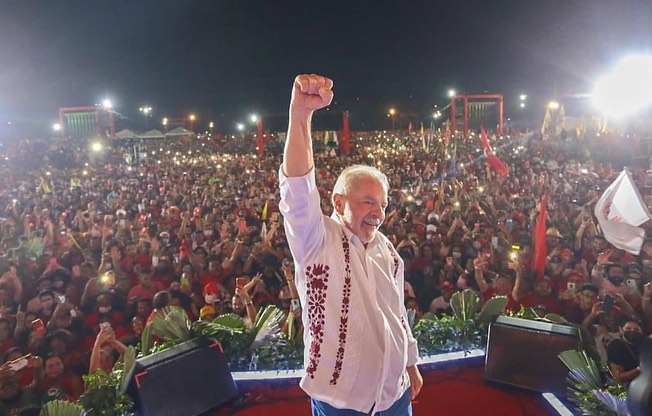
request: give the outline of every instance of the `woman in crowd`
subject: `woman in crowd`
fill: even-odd
[[[83,392],[83,385],[81,377],[66,369],[64,362],[61,356],[52,353],[44,358],[42,372],[36,388],[47,396],[51,400],[58,399],[73,400],[77,400]]]

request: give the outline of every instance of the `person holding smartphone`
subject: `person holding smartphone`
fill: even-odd
[[[614,295],[620,307],[630,315],[634,316],[633,307],[639,305],[641,296],[637,289],[630,295],[631,287],[627,285],[624,267],[617,263],[606,263],[602,268],[604,274],[603,277],[594,276],[591,281],[599,287],[601,296],[610,295]]]
[[[115,333],[110,323],[108,322],[103,322],[98,325],[100,329],[96,337],[91,354],[89,366],[89,374],[95,373],[98,369],[102,369],[107,373],[111,372],[115,363],[113,356],[112,350],[114,350],[122,357],[127,350],[127,348],[123,343],[116,339]]]
[[[249,289],[254,286],[247,283],[248,277],[241,276],[243,277],[237,277],[235,281],[235,293],[232,299],[231,305],[233,312],[241,316],[245,322],[246,327],[252,327],[256,317],[257,309],[252,300],[249,294]],[[255,284],[261,279],[261,275],[259,272],[251,281]]]
[[[279,205],[289,246],[296,264],[295,279],[303,310],[305,352],[304,366],[306,372],[299,383],[311,398],[312,416],[340,415],[345,412],[411,414],[411,400],[419,394],[423,381],[416,364],[419,357],[417,343],[407,326],[408,319],[404,303],[404,264],[390,240],[379,231],[388,203],[389,182],[386,176],[374,167],[358,165],[348,167],[338,177],[330,198],[335,211],[327,218],[321,210],[321,198],[317,187],[311,135],[311,122],[314,111],[328,106],[333,99],[332,80],[318,75],[298,75],[293,83],[288,130],[282,165],[279,170],[281,201]]]
[[[0,366],[0,414],[6,415],[13,414],[12,411],[25,407],[32,406],[40,407],[45,395],[33,388],[37,381],[32,379],[32,382],[22,387],[19,378],[19,373],[30,369],[34,371],[41,371],[43,364],[42,358],[35,356],[18,356],[12,363],[8,362]]]
[[[571,283],[574,284],[576,293],[573,297],[563,301],[563,316],[570,322],[581,324],[591,313],[594,304],[598,302],[598,287],[590,283],[583,283],[569,281],[567,285]]]

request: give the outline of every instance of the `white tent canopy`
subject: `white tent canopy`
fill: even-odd
[[[131,139],[139,137],[137,134],[132,131],[128,129],[125,129],[115,134],[115,137],[119,139]]]
[[[144,139],[162,139],[166,136],[160,131],[155,129],[148,131],[139,135],[138,137]]]
[[[182,127],[178,127],[166,133],[165,136],[169,137],[178,136],[193,136],[195,133],[189,130]]]

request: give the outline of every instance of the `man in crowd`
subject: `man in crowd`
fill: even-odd
[[[290,117],[283,163],[279,173],[281,193],[281,211],[285,219],[287,237],[297,266],[296,283],[304,310],[306,356],[305,365],[306,374],[301,381],[301,386],[312,398],[313,415],[335,415],[344,412],[411,414],[410,399],[414,399],[422,386],[422,379],[416,364],[418,357],[417,344],[408,328],[403,293],[403,263],[393,246],[378,230],[385,217],[389,187],[387,177],[376,169],[366,166],[353,166],[343,170],[332,191],[333,215],[327,218],[322,214],[316,182],[310,126],[313,112],[330,104],[333,96],[331,79],[316,75],[299,75],[294,81],[290,106]]]

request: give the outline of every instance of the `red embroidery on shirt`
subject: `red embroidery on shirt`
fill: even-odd
[[[345,265],[345,273],[341,311],[339,330],[339,343],[336,355],[336,360],[330,383],[332,385],[336,385],[340,376],[342,370],[348,327],[348,318],[350,302],[351,288],[351,276],[350,253],[350,246],[348,240],[345,235],[342,239],[342,244],[344,253]]]
[[[397,277],[399,268],[399,260],[398,256],[392,248],[391,243],[387,242],[387,247],[393,260],[394,266],[394,276],[395,282],[397,281]]]
[[[315,264],[306,268],[307,285],[307,301],[309,328],[312,340],[311,342],[309,364],[305,372],[313,379],[318,366],[321,356],[320,350],[324,334],[324,317],[327,285],[329,275],[328,271],[329,267],[326,265]]]

